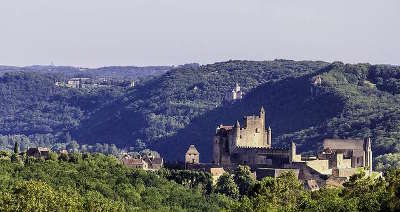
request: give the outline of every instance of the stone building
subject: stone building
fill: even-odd
[[[49,157],[50,150],[47,148],[42,147],[38,147],[36,148],[29,148],[26,153],[27,155],[28,156],[38,158],[48,159]]]
[[[324,159],[329,159],[330,161],[329,167],[346,168],[353,168],[364,167],[368,168],[368,172],[372,172],[372,156],[371,141],[369,137],[363,140],[359,139],[325,139],[323,142],[323,152],[318,157]]]
[[[290,158],[289,164],[285,164],[284,168],[299,169],[299,179],[304,181],[311,180],[315,180],[321,187],[332,183],[330,182],[343,182],[351,176],[357,173],[360,169],[364,169],[368,175],[372,175],[372,158],[371,141],[369,137],[365,139],[325,139],[323,142],[323,150],[315,157],[303,157],[296,153],[296,145],[292,142],[290,153],[291,157]]]
[[[144,160],[140,158],[124,158],[120,160],[121,164],[126,166],[130,168],[133,168],[147,170],[149,169],[149,164]]]
[[[199,157],[200,153],[198,151],[195,147],[194,145],[190,145],[185,155],[185,164],[199,164]]]
[[[321,94],[322,86],[322,78],[319,76],[317,76],[313,78],[312,77],[310,89],[311,95],[313,97],[319,96]]]
[[[217,127],[215,135],[213,139],[213,164],[222,167],[226,170],[231,170],[240,165],[247,165],[255,172],[258,179],[267,176],[275,177],[279,176],[284,172],[290,171],[294,172],[298,179],[304,182],[306,188],[313,190],[326,185],[339,184],[344,182],[351,176],[358,172],[362,169],[366,170],[368,175],[372,173],[372,156],[371,141],[369,138],[363,139],[325,139],[323,142],[323,149],[317,156],[303,156],[296,153],[296,144],[292,142],[289,148],[273,148],[271,141],[271,128],[265,129],[265,112],[262,107],[258,116],[245,116],[242,128],[238,120],[234,126],[229,126],[221,125]]]
[[[90,78],[72,78],[68,80],[66,86],[72,88],[82,88],[84,83],[85,83],[91,80]]]
[[[235,88],[230,92],[226,94],[225,100],[229,102],[229,101],[233,101],[242,99],[244,94],[241,90],[241,89],[238,83],[236,83]]]
[[[227,126],[221,125],[217,127],[213,142],[213,162],[222,166],[238,164],[242,164],[251,165],[271,163],[274,161],[270,160],[274,157],[280,157],[288,159],[288,151],[283,149],[277,149],[271,148],[271,139],[272,133],[271,128],[265,129],[265,112],[263,107],[262,107],[258,116],[245,116],[243,122],[243,127],[241,127],[238,120],[234,126]]]
[[[163,163],[163,158],[159,157],[152,157],[144,156],[132,157],[131,155],[127,154],[126,153],[120,160],[120,162],[121,164],[131,168],[141,169],[146,170],[158,170],[162,168],[164,164]]]

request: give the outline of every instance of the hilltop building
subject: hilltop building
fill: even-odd
[[[72,78],[67,81],[66,87],[75,88],[82,88],[84,83],[85,83],[91,80],[90,78]]]
[[[243,98],[244,94],[241,90],[241,89],[238,83],[236,83],[235,87],[231,92],[227,93],[226,98],[225,96],[225,100],[229,102],[237,100],[241,100]]]
[[[312,77],[310,89],[311,95],[313,97],[319,96],[321,94],[322,88],[322,78],[319,76],[317,76],[313,78]]]

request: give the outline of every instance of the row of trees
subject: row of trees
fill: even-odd
[[[343,188],[323,188],[317,191],[305,190],[302,183],[298,181],[293,173],[289,172],[283,174],[277,178],[266,177],[260,181],[255,180],[248,167],[240,166],[231,174],[225,173],[220,177],[215,185],[212,184],[211,175],[207,173],[185,170],[171,170],[163,169],[157,172],[149,172],[123,167],[114,156],[107,156],[98,153],[94,154],[86,153],[82,154],[73,154],[74,159],[66,160],[32,160],[23,162],[13,161],[7,156],[2,155],[0,159],[0,211],[139,211],[218,211],[222,210],[233,211],[396,211],[400,210],[400,169],[394,170],[386,173],[385,178],[366,177],[362,172],[350,178]]]
[[[106,156],[100,153],[94,154],[86,153],[82,154],[76,153],[69,156],[70,160],[63,160],[61,154],[58,160],[43,160],[39,159],[20,161],[12,161],[8,156],[2,156],[0,160],[0,211],[126,211],[149,210],[174,210],[217,211],[224,207],[224,201],[229,198],[219,195],[204,195],[200,189],[188,189],[181,185],[168,180],[157,173],[131,169],[122,166],[114,156]]]

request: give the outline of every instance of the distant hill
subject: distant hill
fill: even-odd
[[[66,77],[87,77],[96,78],[103,77],[117,79],[124,79],[128,80],[143,77],[155,75],[159,75],[163,74],[174,67],[170,66],[148,66],[144,67],[130,66],[113,66],[97,68],[86,68],[67,66],[49,66],[35,65],[33,66],[18,67],[12,66],[0,66],[0,75],[9,72],[32,72],[44,74],[61,74]]]
[[[3,76],[0,81],[0,97],[5,110],[1,111],[0,134],[27,133],[54,133],[70,131],[73,138],[82,143],[114,143],[121,147],[134,147],[138,149],[148,147],[158,150],[168,160],[182,160],[184,153],[190,144],[195,144],[201,154],[201,161],[210,161],[211,155],[212,137],[218,124],[232,124],[246,115],[258,113],[260,107],[264,106],[266,110],[267,124],[272,127],[273,145],[284,146],[293,141],[299,144],[299,150],[307,152],[318,149],[322,139],[328,137],[340,137],[345,138],[371,136],[375,156],[391,153],[396,154],[400,151],[400,67],[387,65],[329,63],[317,61],[303,61],[275,60],[273,61],[230,61],[201,66],[189,65],[174,68],[164,74],[152,78],[133,88],[124,90],[101,90],[88,92],[67,90],[56,88],[51,84],[51,76],[18,74]],[[223,103],[225,94],[231,91],[235,83],[239,83],[245,93],[244,99],[233,104]],[[311,94],[312,82],[318,75],[323,79],[317,93]],[[47,80],[40,83],[42,77]],[[51,130],[45,127],[50,126]]]

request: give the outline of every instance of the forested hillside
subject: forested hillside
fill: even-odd
[[[0,134],[16,134],[55,133],[68,130],[79,126],[81,120],[97,110],[103,104],[107,103],[107,100],[111,101],[121,93],[114,88],[104,88],[97,90],[84,90],[60,88],[54,85],[58,77],[55,75],[44,75],[32,73],[9,73],[0,78]]]
[[[246,115],[257,113],[262,105],[266,109],[267,123],[272,128],[273,144],[283,146],[292,141],[298,143],[301,151],[316,151],[324,137],[339,137],[346,138],[371,136],[377,166],[383,169],[398,165],[400,130],[400,70],[399,66],[359,64],[350,65],[337,62],[333,63],[302,61],[275,60],[259,62],[251,61],[230,61],[201,66],[190,65],[178,67],[158,77],[153,78],[131,89],[121,91],[113,89],[86,91],[62,89],[54,86],[54,75],[46,76],[34,74],[9,74],[1,77],[1,134],[30,133],[53,133],[71,131],[72,137],[82,143],[114,143],[121,147],[135,147],[139,150],[147,146],[158,150],[169,160],[182,160],[184,153],[190,144],[195,144],[201,153],[201,161],[209,161],[211,157],[211,140],[217,124],[232,124]],[[245,93],[244,99],[232,104],[223,102],[225,94],[231,91],[235,83],[239,83]],[[311,94],[312,81],[317,76],[322,77],[322,84],[316,87],[317,93]]]

